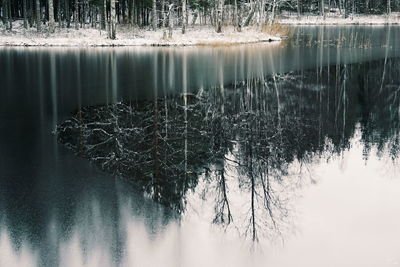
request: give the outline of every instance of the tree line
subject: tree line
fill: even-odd
[[[13,22],[18,19],[23,19],[25,28],[36,27],[39,32],[45,29],[51,33],[55,31],[56,27],[69,28],[73,27],[77,29],[89,27],[107,30],[109,38],[116,39],[116,25],[131,25],[137,27],[149,27],[154,30],[164,27],[164,37],[167,37],[167,30],[171,38],[173,27],[180,27],[184,34],[188,26],[196,24],[205,24],[212,25],[217,32],[222,32],[223,26],[232,25],[240,32],[242,27],[254,24],[258,26],[268,23],[273,23],[277,16],[285,12],[291,12],[300,16],[307,14],[315,14],[325,16],[330,13],[338,13],[346,17],[352,14],[390,14],[391,11],[400,11],[400,0],[269,0],[0,0],[1,7],[0,12],[0,19],[7,30],[12,30]]]

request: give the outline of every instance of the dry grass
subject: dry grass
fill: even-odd
[[[288,27],[279,23],[280,22],[273,22],[272,24],[266,23],[261,26],[261,31],[266,34],[272,35],[273,36],[286,37],[290,35],[291,33]]]

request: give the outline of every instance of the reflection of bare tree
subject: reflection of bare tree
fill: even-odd
[[[217,170],[215,173],[215,179],[217,184],[217,188],[215,206],[215,216],[213,220],[213,223],[220,224],[229,224],[234,221],[233,220],[230,204],[228,196],[228,185],[225,176],[225,169],[220,169],[222,170]]]
[[[348,148],[357,126],[361,123],[361,130],[366,156],[375,144],[380,152],[387,146],[392,157],[397,157],[399,149],[399,89],[390,87],[397,82],[398,77],[390,72],[391,67],[398,66],[398,62],[389,60],[383,62],[387,69],[384,90],[379,90],[381,80],[367,77],[381,77],[381,62],[319,68],[317,72],[311,71],[274,75],[265,79],[251,79],[228,86],[200,92],[196,95],[186,94],[171,98],[156,99],[151,102],[123,103],[107,106],[85,108],[58,127],[59,140],[108,171],[130,178],[154,199],[180,213],[185,209],[186,193],[197,186],[199,177],[205,177],[206,183],[214,185],[215,191],[206,197],[214,199],[214,209],[213,222],[225,226],[234,225],[255,241],[262,234],[271,232],[280,233],[290,224],[290,204],[295,188],[305,183],[303,169],[310,173],[309,164],[323,156],[328,158]],[[368,69],[370,76],[362,75]],[[246,212],[238,211],[238,205]]]

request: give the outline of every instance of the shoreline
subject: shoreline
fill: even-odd
[[[24,29],[22,20],[18,20],[13,23],[13,28],[11,32],[7,32],[4,28],[0,28],[0,47],[79,47],[83,48],[100,47],[172,47],[199,46],[226,46],[278,42],[286,38],[277,34],[272,35],[255,29],[254,25],[243,28],[241,32],[237,32],[232,26],[225,26],[222,33],[216,33],[213,27],[196,25],[188,28],[186,34],[182,34],[180,29],[174,29],[173,34],[171,39],[163,39],[163,29],[158,29],[157,31],[147,30],[125,26],[119,26],[117,30],[117,40],[108,39],[106,31],[92,28],[86,28],[77,30],[73,28],[57,28],[55,33],[50,34],[45,31],[38,33],[35,28]],[[278,24],[286,26],[384,26],[392,25],[396,26],[400,25],[400,13],[394,13],[390,16],[374,15],[357,15],[353,17],[344,18],[338,15],[328,15],[325,19],[320,16],[312,15],[308,16],[304,15],[299,19],[292,14],[283,14],[278,20]]]
[[[339,15],[329,15],[324,18],[321,16],[316,15],[312,15],[308,16],[304,15],[298,19],[298,17],[293,15],[283,16],[279,19],[279,23],[286,26],[308,26],[306,25],[315,26],[358,26],[356,25],[365,26],[375,26],[400,25],[400,13],[395,12],[389,16],[385,15],[360,15],[350,16],[346,18]]]
[[[262,38],[257,40],[245,41],[233,41],[201,42],[161,42],[156,43],[149,42],[128,44],[115,42],[95,43],[84,43],[66,44],[46,42],[32,42],[34,43],[26,42],[4,42],[0,41],[0,48],[3,47],[49,47],[84,48],[96,48],[119,47],[183,47],[206,46],[227,46],[242,45],[251,44],[266,43],[279,42],[283,40],[282,38],[271,37],[269,38]]]
[[[107,32],[103,30],[89,28],[76,30],[71,28],[58,28],[55,33],[51,34],[44,32],[39,33],[33,28],[27,30],[23,28],[22,22],[15,22],[15,26],[11,32],[6,32],[4,29],[0,30],[0,47],[137,47],[142,46],[147,47],[151,46],[158,47],[200,46],[227,46],[259,43],[280,42],[283,38],[277,35],[271,35],[256,30],[252,27],[243,28],[242,32],[236,32],[233,27],[225,27],[223,33],[216,33],[213,27],[207,26],[197,26],[188,28],[186,34],[182,34],[180,29],[175,29],[171,39],[163,39],[163,30],[152,31],[128,27],[120,27],[117,32],[117,40],[112,40],[107,37]]]

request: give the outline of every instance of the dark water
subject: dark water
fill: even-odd
[[[293,39],[279,44],[205,48],[29,49],[2,48],[0,55],[0,266],[297,266],[399,266],[400,183],[398,171],[400,112],[399,99],[400,95],[400,27],[306,27],[295,29]],[[169,104],[178,103],[204,115],[186,117],[187,125],[197,129],[207,113],[212,126],[205,144],[206,150],[218,148],[219,158],[210,160],[209,172],[190,172],[190,182],[180,183],[168,177],[179,185],[168,188],[161,197],[178,201],[180,209],[153,201],[154,192],[151,188],[143,195],[141,187],[127,179],[120,179],[101,171],[96,164],[80,158],[71,150],[57,143],[52,131],[76,109],[90,105],[127,101],[134,104],[149,100],[150,112],[154,110],[154,98],[160,98],[160,119],[165,112],[162,99],[167,95]],[[182,159],[189,163],[202,159],[185,151],[202,149],[194,145],[199,139],[189,135],[182,144]],[[176,97],[187,92],[202,93],[201,107]]]

